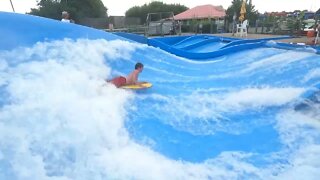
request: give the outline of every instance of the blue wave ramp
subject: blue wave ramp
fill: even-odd
[[[320,175],[319,167],[320,151],[320,119],[319,112],[320,56],[317,49],[303,46],[296,46],[268,41],[245,41],[207,36],[184,36],[165,39],[146,39],[142,37],[135,40],[102,31],[78,25],[28,15],[0,12],[0,107],[0,179],[317,179]],[[152,82],[152,88],[136,91],[120,89],[104,81],[113,77],[130,73],[138,61],[144,64],[144,69],[138,80]]]

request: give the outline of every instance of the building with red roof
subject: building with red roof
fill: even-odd
[[[174,20],[179,21],[179,25],[181,21],[181,24],[183,29],[187,29],[187,31],[196,32],[203,33],[201,32],[208,33],[212,33],[217,32],[220,30],[224,29],[224,18],[226,15],[226,13],[222,6],[214,6],[209,4],[207,5],[202,5],[192,8],[174,16]]]
[[[181,20],[200,19],[206,19],[210,18],[215,19],[222,18],[226,16],[226,13],[222,6],[204,5],[200,5],[202,6],[197,6],[174,16],[174,19],[177,20]]]

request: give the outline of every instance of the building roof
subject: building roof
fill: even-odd
[[[220,18],[225,16],[226,15],[225,11],[222,6],[204,5],[200,5],[202,6],[197,6],[191,9],[185,11],[175,16],[174,15],[174,19],[179,20],[196,19],[213,18]]]
[[[281,12],[267,12],[264,14],[271,16],[269,15],[276,16],[280,17],[281,16],[286,17],[288,13],[283,11]]]

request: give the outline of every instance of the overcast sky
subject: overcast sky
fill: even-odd
[[[320,8],[320,0],[252,0],[253,5],[255,5],[256,9],[261,13],[273,11],[283,11],[304,10],[310,10],[315,11]],[[108,15],[124,15],[125,11],[131,7],[135,6],[140,6],[146,3],[152,2],[152,0],[102,0],[104,4],[108,9]],[[203,0],[199,1],[195,0],[162,0],[162,2],[167,3],[179,3],[186,6],[190,8],[200,5],[210,4],[215,5],[222,5],[226,10],[231,4],[232,0]],[[16,12],[21,13],[30,12],[30,8],[36,8],[37,0],[12,0]],[[0,11],[4,11],[13,12],[10,4],[10,0],[0,0]]]

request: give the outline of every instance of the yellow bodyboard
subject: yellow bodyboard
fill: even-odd
[[[120,87],[120,88],[125,89],[132,89],[136,90],[140,89],[144,89],[152,87],[152,84],[148,82],[143,82],[142,84],[134,85],[125,85]]]

